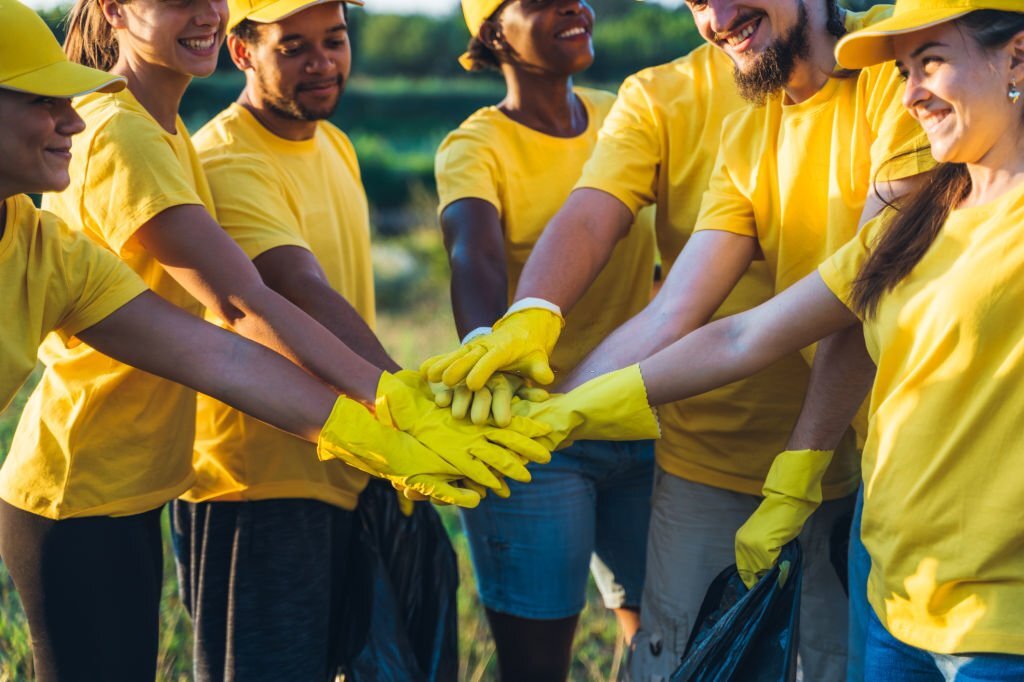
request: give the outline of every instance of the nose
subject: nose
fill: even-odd
[[[305,71],[312,75],[316,75],[329,73],[334,70],[336,66],[336,62],[334,56],[327,50],[318,45],[313,47],[309,53],[309,57],[305,65]]]
[[[923,79],[920,74],[912,70],[908,76],[902,98],[902,102],[905,108],[913,112],[916,106],[924,104],[931,96],[931,92],[923,85]]]
[[[71,99],[62,99],[55,117],[56,121],[55,129],[58,134],[69,137],[79,134],[85,130],[86,124],[73,107]]]
[[[728,32],[732,28],[734,23],[740,14],[737,8],[734,0],[708,0],[705,12],[708,17],[708,24],[711,31],[716,34]]]
[[[559,13],[565,16],[571,16],[583,13],[586,3],[582,0],[563,0],[559,7]]]
[[[194,18],[194,22],[197,26],[208,27],[218,27],[226,23],[228,13],[227,0],[200,0],[197,3],[197,13]]]

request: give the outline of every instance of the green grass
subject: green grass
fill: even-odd
[[[453,348],[457,341],[447,296],[447,265],[433,213],[434,198],[420,190],[408,212],[411,229],[399,239],[375,239],[375,268],[379,300],[378,332],[386,348],[403,366],[414,367],[427,356]],[[476,591],[465,538],[455,510],[440,509],[458,556],[461,581],[459,596],[460,655],[460,680],[479,682],[497,679],[494,648]],[[612,680],[623,652],[617,644],[615,619],[603,607],[592,584],[576,638],[571,680],[580,681]],[[191,635],[189,622],[178,598],[172,553],[166,542],[158,680],[183,682],[191,679]],[[21,682],[32,678],[31,653],[27,627],[21,607],[6,570],[0,562],[0,682]],[[0,418],[0,455],[6,455],[15,425],[37,373]]]

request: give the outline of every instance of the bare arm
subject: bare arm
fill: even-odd
[[[516,300],[531,297],[541,298],[557,304],[566,315],[583,295],[607,263],[617,242],[627,234],[634,217],[624,204],[608,193],[596,189],[582,188],[572,192],[564,205],[548,224],[534,248],[521,276],[515,296]]]
[[[721,231],[710,230],[697,233],[690,239],[654,300],[646,308],[607,337],[566,377],[558,390],[567,391],[595,377],[647,358],[706,323],[726,298],[749,266],[756,252],[757,244],[755,239]]]
[[[77,334],[81,340],[117,360],[212,396],[269,424],[312,442],[316,441],[337,397],[330,388],[276,353],[188,314],[151,292],[145,292],[100,322]]]
[[[752,375],[789,353],[796,351],[857,322],[856,318],[826,286],[818,273],[815,272],[763,304],[741,314],[719,320],[698,329],[640,364],[651,405],[658,405],[690,397]]]
[[[260,255],[253,261],[264,282],[271,288],[319,323],[362,358],[373,365],[392,372],[402,369],[388,354],[374,333],[360,315],[344,297],[332,288],[320,264],[314,254],[304,248],[296,246],[282,246],[270,250]]]
[[[497,209],[489,202],[479,199],[462,199],[447,206],[441,214],[441,224],[451,269],[451,301],[456,324],[460,339],[476,328],[491,326],[504,312],[507,306],[507,271],[502,227]]]
[[[325,328],[264,284],[253,263],[202,206],[182,205],[164,211],[139,228],[136,234],[142,245],[192,295],[240,334],[278,352],[352,397],[369,402],[373,401],[381,370],[355,353]]]

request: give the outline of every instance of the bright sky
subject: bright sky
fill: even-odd
[[[442,14],[448,12],[458,4],[458,0],[367,0],[367,9],[372,11],[405,13],[410,12],[435,13]],[[62,4],[68,4],[68,0],[26,0],[28,5],[36,8],[50,7]],[[663,4],[678,5],[680,0],[655,0]]]

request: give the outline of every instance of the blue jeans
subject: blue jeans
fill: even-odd
[[[866,636],[865,657],[865,679],[875,682],[1016,682],[1024,679],[1024,656],[1019,655],[986,653],[958,655],[933,653],[900,642],[887,631],[874,612],[870,611]]]
[[[535,620],[555,620],[579,614],[585,603],[588,568],[592,571],[607,608],[639,607],[642,593],[654,466],[653,441],[617,442],[582,441],[554,454],[550,464],[530,467],[533,479],[528,485],[509,481],[512,494],[508,500],[489,495],[478,508],[461,511],[482,603],[492,611]]]
[[[864,654],[865,640],[871,608],[867,598],[867,587],[871,564],[871,559],[861,539],[861,519],[863,511],[863,484],[858,491],[851,528],[848,555],[849,622],[848,634],[849,640],[847,664],[847,682],[864,682]]]

